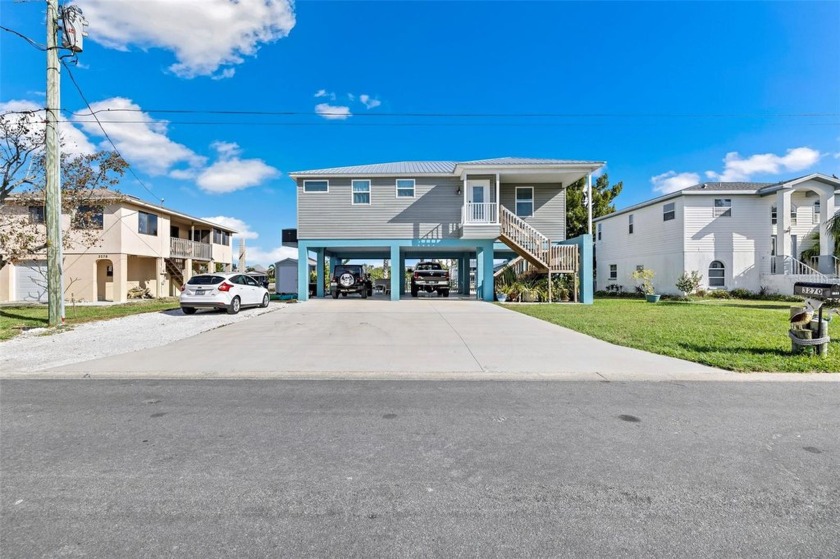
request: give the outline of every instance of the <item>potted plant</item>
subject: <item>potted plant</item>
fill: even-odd
[[[655,293],[655,289],[652,282],[655,275],[654,271],[649,269],[644,268],[634,271],[631,275],[632,279],[638,282],[638,288],[645,296],[647,302],[654,303],[658,302],[660,298],[660,295]]]

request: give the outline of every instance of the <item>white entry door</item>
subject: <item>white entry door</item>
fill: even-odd
[[[490,202],[490,184],[489,180],[470,180],[468,183],[468,196],[469,220],[473,222],[484,223],[490,223],[496,220],[492,210],[492,205]]]
[[[47,268],[45,260],[25,260],[16,265],[15,270],[15,295],[14,299],[18,301],[30,301],[47,302]]]

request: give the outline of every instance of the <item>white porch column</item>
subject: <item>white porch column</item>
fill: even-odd
[[[824,193],[820,193],[820,223],[819,227],[820,237],[820,247],[819,272],[832,274],[836,273],[834,267],[833,260],[823,256],[834,255],[835,245],[834,237],[828,230],[828,222],[834,215],[836,211],[835,198],[833,188]]]
[[[462,179],[463,184],[462,188],[463,196],[463,206],[462,204],[463,212],[463,223],[465,223],[469,220],[469,216],[467,215],[468,209],[467,202],[468,198],[467,189],[467,176],[465,173]]]
[[[587,234],[591,236],[592,234],[593,221],[592,198],[592,173],[590,172],[587,176],[587,196],[586,194],[587,202]]]
[[[163,296],[163,275],[165,272],[165,264],[163,258],[160,257],[156,259],[156,290],[155,297],[159,298]]]
[[[495,223],[499,223],[500,221],[501,206],[500,193],[500,173],[496,172],[496,194],[495,198],[496,206],[495,219]]]
[[[785,260],[781,257],[787,256],[791,256],[791,215],[791,201],[792,191],[788,190],[779,190],[776,196],[777,220],[776,249],[777,260],[778,258],[776,273],[783,273],[781,261]]]

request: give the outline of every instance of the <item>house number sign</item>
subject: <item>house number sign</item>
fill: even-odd
[[[107,254],[100,254],[99,256],[98,254],[98,259],[108,259],[111,257]]]

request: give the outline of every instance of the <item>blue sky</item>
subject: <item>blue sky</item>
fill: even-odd
[[[295,226],[295,188],[287,173],[303,169],[404,160],[466,160],[506,156],[604,160],[611,180],[625,182],[618,208],[705,180],[777,180],[817,171],[840,176],[840,2],[648,2],[296,2],[254,0],[187,2],[172,0],[78,0],[91,26],[73,75],[95,109],[132,109],[100,115],[109,134],[146,187],[127,174],[122,191],[200,217],[221,218],[245,232],[251,264],[268,264],[280,255],[280,229]],[[0,109],[44,106],[45,55],[10,33],[1,32]],[[44,43],[44,2],[1,2],[2,25]],[[83,121],[64,127],[71,144],[81,151],[108,146],[96,124],[78,116]],[[62,74],[62,104],[68,121],[87,109],[66,72]],[[296,114],[224,115],[212,110]],[[409,116],[409,112],[444,116]]]

